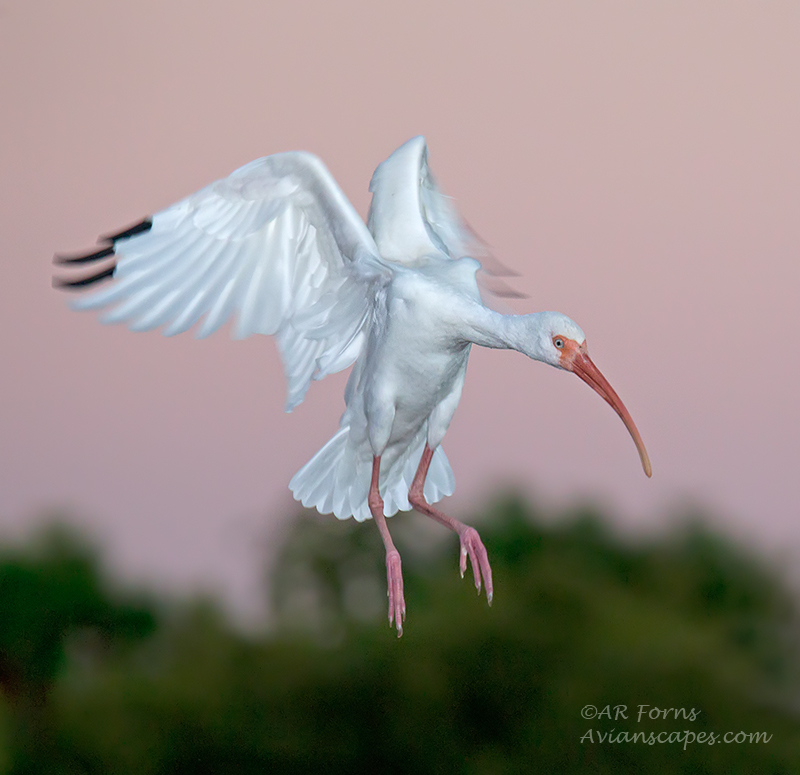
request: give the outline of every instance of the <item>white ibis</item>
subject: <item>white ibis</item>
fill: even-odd
[[[337,432],[289,482],[295,499],[321,512],[362,521],[374,517],[385,545],[390,622],[401,636],[406,612],[400,556],[389,533],[386,517],[414,508],[455,531],[460,538],[460,570],[463,578],[469,556],[478,593],[483,583],[490,604],[493,596],[492,575],[486,551],[477,531],[431,506],[454,490],[454,476],[441,445],[460,398],[471,346],[514,349],[533,359],[576,373],[605,399],[620,416],[636,444],[646,475],[651,476],[650,462],[637,429],[625,406],[589,357],[583,331],[569,318],[555,311],[505,316],[482,304],[476,277],[480,244],[436,184],[428,167],[425,139],[417,136],[404,144],[376,168],[369,188],[373,195],[366,227],[321,161],[307,152],[289,152],[261,158],[125,231],[102,238],[103,248],[88,255],[55,258],[58,263],[77,265],[104,261],[93,275],[55,282],[59,287],[81,289],[109,279],[111,283],[74,302],[75,309],[109,308],[102,320],[107,323],[126,322],[134,332],[163,327],[166,336],[186,331],[201,320],[196,336],[206,337],[235,315],[234,335],[268,334],[276,336],[288,384],[287,412],[302,402],[311,381],[354,365],[345,390],[346,407]]]

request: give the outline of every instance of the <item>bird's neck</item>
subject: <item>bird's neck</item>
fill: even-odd
[[[537,360],[542,360],[540,351],[538,334],[541,327],[541,312],[523,315],[505,315],[480,305],[469,318],[467,338],[473,343],[486,347],[498,349],[513,349]]]

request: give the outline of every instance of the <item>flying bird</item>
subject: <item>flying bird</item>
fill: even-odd
[[[258,159],[172,206],[123,231],[100,238],[101,248],[87,255],[54,257],[57,263],[73,266],[95,264],[94,273],[54,282],[59,288],[94,291],[73,301],[75,309],[105,309],[104,323],[126,323],[133,332],[163,327],[165,336],[184,332],[198,324],[197,337],[208,336],[235,315],[234,336],[275,335],[288,382],[287,412],[302,402],[311,382],[352,366],[345,393],[346,407],[337,432],[289,482],[295,500],[340,519],[375,520],[385,547],[390,620],[400,637],[406,615],[401,559],[387,526],[387,517],[413,508],[453,530],[460,537],[460,571],[463,578],[469,559],[479,595],[483,584],[490,604],[494,593],[488,555],[477,531],[432,505],[454,492],[454,476],[441,444],[459,402],[472,345],[517,350],[530,358],[575,373],[613,407],[633,437],[647,477],[652,471],[642,439],[626,407],[589,357],[583,330],[569,318],[555,311],[506,316],[484,305],[476,278],[484,248],[437,185],[428,165],[425,138],[419,136],[406,142],[376,168],[370,184],[372,199],[366,226],[320,159],[306,152],[281,153]]]

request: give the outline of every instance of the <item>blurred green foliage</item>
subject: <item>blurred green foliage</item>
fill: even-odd
[[[211,601],[172,606],[115,589],[102,573],[96,554],[71,533],[56,529],[33,544],[0,553],[0,774],[135,773],[140,775],[226,773],[800,773],[796,602],[773,567],[694,522],[660,538],[634,543],[613,535],[602,516],[587,509],[568,515],[541,515],[512,497],[487,508],[479,524],[494,570],[495,602],[491,609],[457,573],[458,542],[416,516],[402,515],[390,523],[403,557],[408,613],[404,637],[398,641],[387,624],[383,550],[375,527],[302,514],[271,571],[274,621],[268,632],[245,634],[231,626],[221,609]],[[597,733],[620,732],[767,732],[769,742],[704,744],[601,742]],[[652,708],[697,710],[696,719],[647,717]],[[580,710],[594,705],[601,716],[585,720]],[[614,706],[627,706],[627,718],[617,716]]]

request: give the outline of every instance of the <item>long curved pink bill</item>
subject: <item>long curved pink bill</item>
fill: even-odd
[[[652,467],[642,439],[630,414],[619,397],[606,379],[592,361],[586,352],[581,350],[576,355],[572,364],[572,369],[580,378],[594,389],[619,415],[633,439],[638,451],[644,471],[648,477],[652,477]]]

